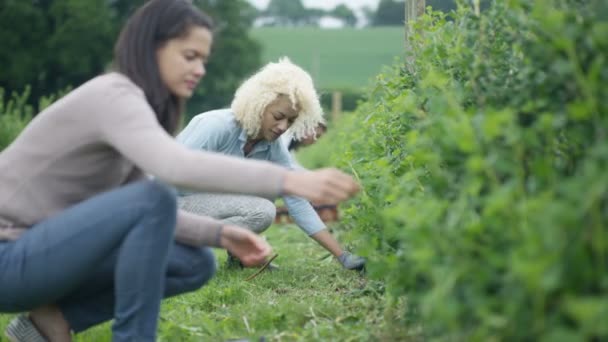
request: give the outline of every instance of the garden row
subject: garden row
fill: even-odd
[[[464,5],[448,16],[431,12],[414,23],[409,40],[410,48],[403,62],[379,75],[365,102],[361,103],[354,114],[343,117],[319,143],[302,153],[313,165],[336,164],[357,176],[363,185],[363,194],[345,209],[344,224],[361,236],[359,251],[370,257],[369,276],[386,280],[387,294],[392,298],[407,298],[409,305],[407,313],[413,325],[421,325],[428,340],[528,340],[551,341],[601,340],[608,338],[608,130],[608,2],[600,0],[579,1],[557,0],[540,1],[502,0],[480,13]]]

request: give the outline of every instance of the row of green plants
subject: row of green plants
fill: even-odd
[[[33,106],[28,104],[29,92],[29,87],[22,94],[14,93],[10,96],[6,95],[4,89],[0,88],[0,151],[7,147],[17,136],[23,129],[35,114]]]
[[[68,87],[56,94],[49,95],[38,98],[37,102],[30,100],[30,88],[28,85],[22,93],[13,92],[9,94],[2,88],[0,88],[0,151],[6,148],[19,134],[37,113],[41,111],[50,105],[56,100],[68,92],[72,88]],[[32,105],[33,101],[36,105]]]
[[[543,1],[501,0],[480,12],[465,1],[449,15],[431,11],[413,24],[406,58],[377,77],[376,84],[356,112],[333,124],[327,136],[301,155],[315,165],[335,164],[353,173],[364,187],[361,195],[344,210],[344,225],[360,235],[359,251],[369,256],[369,276],[385,281],[388,298],[406,298],[409,305],[406,313],[413,327],[421,325],[426,340],[455,341],[596,341],[608,339],[608,89],[608,1],[549,0]]]

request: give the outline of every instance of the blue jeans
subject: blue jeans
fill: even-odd
[[[153,181],[141,181],[96,196],[67,209],[32,227],[16,241],[0,242],[0,311],[9,312],[26,311],[45,304],[58,303],[71,326],[77,331],[85,329],[94,324],[113,318],[113,341],[133,340],[154,341],[156,333],[161,297],[194,289],[194,281],[201,285],[211,277],[215,269],[213,257],[208,250],[198,249],[175,245],[173,239],[176,216],[176,200],[172,189]],[[183,277],[183,266],[190,262],[210,268],[195,280],[190,279],[191,273]],[[198,261],[186,260],[191,256],[196,256]],[[184,285],[178,279],[187,279],[188,284]]]
[[[73,293],[59,301],[59,307],[74,332],[81,332],[95,325],[109,320],[113,317],[116,297],[114,289],[112,272],[115,267],[116,257],[112,256],[98,268],[95,273],[87,280],[86,284]],[[163,297],[165,298],[199,289],[212,278],[216,270],[216,263],[214,255],[211,249],[206,247],[197,248],[191,247],[175,242],[170,252],[165,280],[165,289]]]

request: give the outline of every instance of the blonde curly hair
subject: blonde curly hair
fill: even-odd
[[[272,62],[267,64],[243,83],[236,91],[231,107],[236,119],[251,138],[257,136],[261,127],[262,117],[267,106],[282,95],[288,96],[294,109],[299,111],[297,118],[289,129],[290,133],[297,141],[308,135],[315,135],[315,129],[320,123],[324,123],[323,114],[318,95],[314,87],[313,81],[309,74],[301,68],[293,63],[286,57],[281,57],[277,63]]]

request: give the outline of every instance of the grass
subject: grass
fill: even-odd
[[[392,64],[396,56],[401,56],[404,52],[404,33],[402,27],[387,27],[356,29],[352,28],[336,29],[268,27],[270,28],[256,28],[251,31],[253,37],[261,43],[263,48],[262,57],[263,62],[275,61],[281,56],[287,56],[307,70],[321,89],[356,88],[366,87],[371,79],[380,72],[383,66]]]
[[[225,254],[222,250],[217,250],[218,261],[220,266],[216,277],[206,286],[195,292],[170,299],[163,302],[159,327],[159,341],[225,341],[239,339],[254,341],[306,341],[321,340],[332,341],[401,340],[411,335],[404,327],[405,301],[401,300],[389,306],[381,283],[370,281],[363,275],[345,270],[323,249],[293,225],[277,225],[270,228],[266,235],[278,256],[276,263],[280,265],[280,270],[273,272],[264,272],[248,283],[243,280],[256,270],[228,270],[224,268]],[[110,324],[106,323],[76,336],[76,341],[111,341]],[[0,326],[4,328],[12,316],[0,314]],[[350,241],[344,232],[339,238],[344,241]]]

